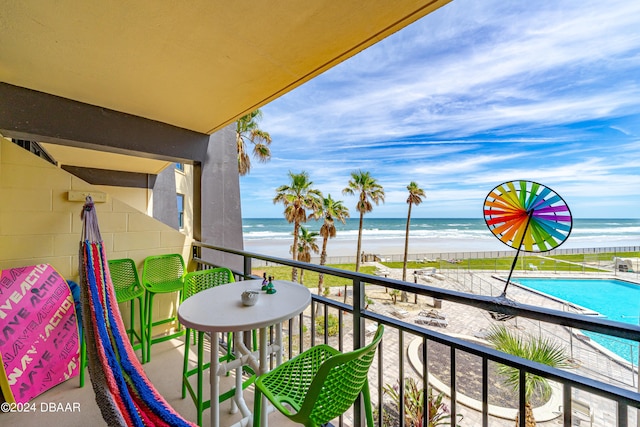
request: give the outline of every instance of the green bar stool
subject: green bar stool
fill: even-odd
[[[146,363],[146,350],[145,333],[146,321],[144,308],[145,288],[140,284],[139,277],[135,262],[131,259],[124,259],[108,260],[110,274],[116,297],[118,303],[130,302],[130,322],[126,332],[129,336],[133,350],[141,349],[142,355],[142,363]],[[137,332],[135,326],[135,304],[136,300],[138,301],[139,313],[140,333]]]
[[[130,302],[130,322],[127,331],[133,350],[141,349],[142,353],[142,363],[145,363],[146,347],[145,336],[144,332],[146,327],[144,305],[145,289],[140,283],[137,269],[135,263],[132,259],[117,259],[108,261],[111,280],[115,291],[116,299],[118,303]],[[85,372],[87,364],[87,354],[86,343],[83,330],[80,352],[81,356],[80,387],[83,387],[85,383]],[[135,329],[135,301],[138,300],[139,312],[140,334]]]
[[[81,343],[80,348],[80,366],[79,383],[80,387],[84,387],[85,383],[85,373],[87,365],[87,357],[86,342],[85,337],[83,332],[80,338]]]
[[[180,302],[184,284],[184,279],[186,272],[184,260],[180,254],[168,254],[164,255],[148,256],[144,261],[142,277],[142,284],[146,290],[145,297],[145,316],[146,327],[144,332],[146,343],[146,362],[149,362],[151,357],[151,345],[178,337],[184,334],[184,330],[181,330],[178,322],[177,307],[172,315],[167,318],[153,321],[153,299],[156,294],[174,293],[178,293],[178,300]],[[179,330],[174,333],[154,338],[153,336],[153,327],[171,322],[175,322]]]
[[[272,370],[263,374],[256,379],[255,384],[253,426],[259,427],[261,417],[263,394],[282,413],[288,418],[307,427],[317,427],[327,423],[344,413],[353,404],[360,393],[362,393],[368,427],[373,427],[373,418],[368,381],[368,371],[382,337],[384,326],[380,324],[371,343],[363,348],[347,353],[342,353],[327,345],[316,345]],[[283,405],[289,405],[293,411]]]
[[[210,362],[205,362],[204,353],[204,338],[205,332],[192,330],[187,327],[186,332],[184,358],[182,382],[182,398],[185,398],[187,390],[197,408],[197,424],[202,426],[202,414],[204,410],[210,408],[211,400],[203,401],[203,387],[204,371],[210,367]],[[183,296],[185,300],[201,291],[221,285],[235,282],[232,271],[227,268],[215,268],[188,273],[185,277]],[[195,368],[189,369],[189,351],[191,332],[197,332],[194,336],[194,342],[197,346],[197,362]],[[235,358],[232,352],[232,333],[227,333],[227,353],[219,358],[221,362],[233,360]],[[243,389],[252,384],[255,378],[255,374],[250,368],[244,367],[244,371],[249,374],[249,378],[243,381]],[[220,395],[219,402],[225,401],[234,395],[235,388]],[[197,375],[196,391],[189,380],[190,376]],[[256,344],[255,330],[253,335],[254,349]],[[218,339],[216,334],[209,339]]]

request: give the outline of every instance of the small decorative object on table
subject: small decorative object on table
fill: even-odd
[[[243,305],[248,306],[252,306],[256,304],[258,300],[259,296],[259,291],[251,290],[247,290],[242,293],[241,297]]]
[[[273,277],[271,276],[270,275],[266,290],[267,295],[268,294],[273,294],[277,292],[276,289],[275,290],[272,280],[273,282]]]
[[[267,289],[267,275],[265,271],[263,274],[263,280],[261,289],[264,291],[268,290]]]

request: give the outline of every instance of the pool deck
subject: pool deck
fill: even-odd
[[[574,371],[579,374],[634,391],[638,390],[637,366],[633,366],[595,343],[579,331],[552,324],[542,324],[537,321],[521,318],[515,318],[505,322],[508,327],[524,332],[534,334],[542,333],[546,336],[552,336],[566,344],[576,367]],[[485,310],[444,301],[439,312],[447,317],[448,325],[446,329],[433,326],[424,326],[445,334],[480,337],[496,322]],[[612,402],[579,390],[574,390],[574,402],[585,403],[594,411],[593,426],[612,427],[616,425],[616,408]],[[409,298],[411,302],[393,305],[389,296],[388,301],[383,300],[371,306],[370,309],[394,317],[393,312],[399,308],[409,313],[401,320],[413,323],[419,311],[432,308],[433,298],[419,297],[417,305],[413,303],[413,297]],[[508,288],[507,295],[509,299],[525,304],[563,310],[563,305],[556,300],[548,298],[540,294],[513,285]],[[528,277],[565,278],[578,276],[583,279],[590,278],[615,278],[638,283],[636,273],[613,273],[605,277],[602,273],[572,275],[540,271],[529,271],[520,273]],[[471,292],[470,288],[445,275],[428,281],[418,278],[418,283],[460,291]],[[491,272],[476,271],[467,273],[483,280],[485,284],[490,284],[501,293],[505,282],[494,278],[505,274]],[[461,425],[481,425],[481,414],[464,406],[457,405],[464,416],[464,421]],[[557,418],[537,424],[543,426],[558,425],[561,408],[549,408]],[[490,425],[513,426],[513,421],[491,416]],[[401,279],[401,270],[387,269],[389,278]],[[583,425],[589,425],[585,415],[575,412],[575,421],[581,420]],[[629,425],[635,425],[636,413],[630,410]],[[367,289],[368,297],[371,292]]]

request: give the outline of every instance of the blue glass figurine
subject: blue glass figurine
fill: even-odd
[[[269,294],[273,294],[277,292],[275,288],[274,289],[273,281],[272,283],[273,278],[271,275],[269,278],[269,283],[268,281],[266,293]]]
[[[266,289],[267,291],[267,275],[265,271],[263,274],[263,280],[261,290],[265,291]]]

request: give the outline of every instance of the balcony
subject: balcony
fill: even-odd
[[[496,365],[502,364],[518,368],[522,384],[526,373],[542,376],[550,382],[554,390],[551,399],[533,410],[539,425],[565,425],[624,426],[637,425],[640,396],[638,392],[638,367],[634,362],[626,363],[594,350],[579,331],[587,330],[640,343],[640,327],[558,310],[549,304],[512,306],[499,304],[493,298],[460,291],[454,287],[461,282],[446,278],[433,285],[413,284],[396,280],[194,243],[193,260],[203,269],[210,265],[202,254],[224,252],[231,265],[243,265],[243,271],[236,271],[237,277],[250,277],[254,260],[275,265],[283,265],[339,277],[349,284],[346,305],[341,297],[313,295],[312,306],[285,326],[284,355],[287,359],[316,344],[325,343],[346,351],[369,341],[375,323],[383,323],[386,327],[382,344],[370,372],[372,399],[375,409],[382,401],[385,415],[376,419],[377,426],[400,425],[398,421],[413,416],[409,408],[396,405],[385,390],[396,385],[401,402],[410,392],[399,379],[414,378],[421,390],[423,384],[428,384],[442,394],[450,415],[461,426],[512,426],[516,412],[524,413],[524,392],[500,397],[506,406],[496,405],[496,399],[504,393],[505,387],[495,374]],[[489,311],[518,316],[504,323],[511,329],[540,333],[570,345],[573,368],[565,370],[555,369],[496,351],[482,343],[481,334],[493,322]],[[43,422],[79,426],[101,417],[89,386],[80,390],[75,378],[36,398],[35,414],[2,414],[0,418],[5,425],[41,426]],[[182,340],[173,340],[153,347],[152,362],[144,366],[151,381],[172,406],[189,419],[195,420],[195,409],[190,399],[180,399],[180,374],[184,345]],[[448,326],[415,324],[416,311],[429,309],[435,299],[442,301],[442,312],[447,314]],[[379,301],[367,306],[365,295],[387,295],[394,289],[408,292],[410,296],[406,311],[390,302]],[[334,426],[356,426],[365,425],[357,403],[347,414],[333,422]],[[79,403],[80,412],[44,412],[50,403],[72,404]],[[227,414],[222,404],[222,425],[232,425],[240,415]],[[270,415],[271,426],[291,425],[281,415],[274,413]],[[232,387],[233,378],[224,378],[221,387]],[[251,408],[252,402],[251,387],[246,393]],[[202,425],[209,425],[208,410]],[[335,315],[337,325],[330,324],[329,319]]]

